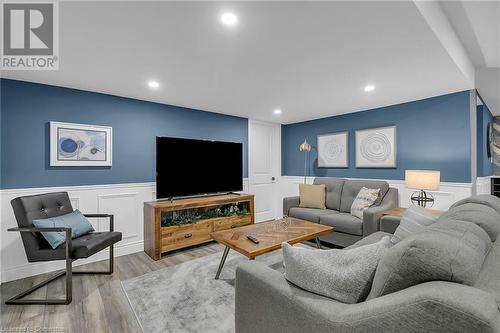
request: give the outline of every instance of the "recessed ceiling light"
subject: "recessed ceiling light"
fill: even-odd
[[[375,86],[373,85],[368,85],[364,87],[364,91],[366,92],[370,92],[375,90]]]
[[[282,110],[280,109],[276,109],[272,112],[274,112],[274,114],[278,115],[282,113]]]
[[[222,22],[226,25],[230,25],[228,26],[234,25],[238,22],[238,18],[234,13],[230,12],[226,12],[222,14],[220,18]]]
[[[148,83],[147,83],[150,88],[155,88],[153,89],[159,88],[159,83],[156,81],[148,81]]]

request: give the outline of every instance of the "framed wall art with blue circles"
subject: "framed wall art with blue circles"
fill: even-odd
[[[88,125],[84,124],[66,123],[50,121],[50,166],[112,166],[112,128],[106,126]]]

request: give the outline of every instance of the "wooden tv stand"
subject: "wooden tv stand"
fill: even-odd
[[[208,196],[204,197],[180,199],[172,201],[153,201],[144,203],[144,250],[153,260],[159,260],[162,253],[206,242],[212,241],[210,233],[216,231],[224,230],[254,223],[254,196],[249,194],[233,195]]]

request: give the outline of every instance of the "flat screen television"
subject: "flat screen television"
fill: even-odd
[[[238,191],[242,191],[242,185],[243,152],[241,143],[224,142],[167,137],[157,137],[156,144],[156,191],[158,199],[187,196],[191,196]]]

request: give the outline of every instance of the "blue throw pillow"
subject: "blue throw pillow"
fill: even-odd
[[[37,219],[32,221],[32,224],[36,227],[42,228],[47,227],[68,227],[72,228],[72,238],[76,238],[85,234],[95,231],[91,224],[78,209],[73,212],[65,215],[44,219]],[[43,236],[54,250],[56,248],[65,242],[66,236],[65,232],[41,232]]]

